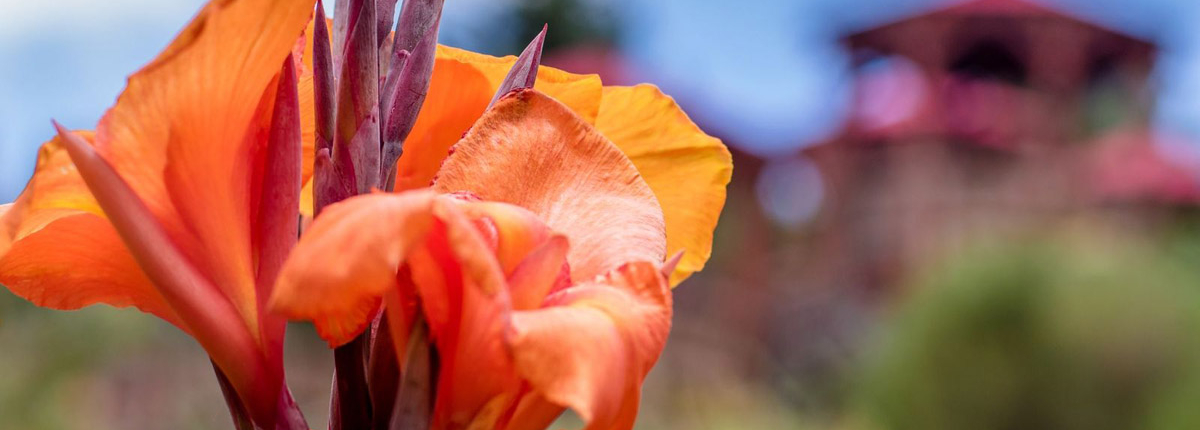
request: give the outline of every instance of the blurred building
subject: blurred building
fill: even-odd
[[[1136,219],[1197,201],[1196,166],[1164,155],[1150,124],[1155,44],[1039,4],[1021,0],[973,0],[849,35],[842,40],[854,60],[854,101],[848,122],[836,137],[807,151],[822,173],[827,193],[817,229],[818,260],[810,264],[830,285],[887,288],[922,258],[955,250],[985,233],[994,238],[1047,225],[1051,221],[1095,207],[1135,208]]]

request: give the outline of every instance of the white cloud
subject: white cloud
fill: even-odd
[[[40,0],[36,1],[4,0],[0,15],[0,43],[12,43],[20,40],[23,35],[42,32],[72,32],[93,30],[110,26],[115,22],[124,22],[151,21],[163,18],[178,20],[180,16],[189,17],[203,5],[203,0]]]

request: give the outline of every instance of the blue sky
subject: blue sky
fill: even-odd
[[[846,60],[833,43],[839,34],[946,3],[938,0],[750,0],[738,3],[725,0],[611,0],[622,8],[626,26],[620,42],[643,80],[655,83],[677,98],[696,119],[714,133],[736,140],[753,153],[765,155],[789,154],[829,133],[837,126],[847,99]],[[32,172],[38,145],[51,135],[50,117],[74,128],[91,128],[123,88],[125,76],[153,57],[195,13],[202,0],[4,0],[0,21],[0,203],[13,200]],[[1200,140],[1200,25],[1200,3],[1187,0],[1046,0],[1048,4],[1160,43],[1158,122],[1166,128]],[[467,48],[483,48],[478,31],[484,21],[501,16],[498,0],[449,0],[443,27],[442,42]]]

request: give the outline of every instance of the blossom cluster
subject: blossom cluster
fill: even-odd
[[[34,175],[17,201],[0,207],[0,285],[40,306],[68,310],[100,303],[138,309],[166,320],[192,336],[208,351],[237,429],[307,429],[285,381],[282,344],[287,320],[311,321],[335,353],[330,426],[339,429],[543,429],[569,407],[592,429],[631,429],[637,413],[641,384],[663,349],[671,324],[672,288],[705,265],[731,173],[730,155],[721,142],[698,129],[671,99],[652,86],[604,87],[599,78],[540,66],[545,28],[518,57],[497,58],[436,44],[442,0],[407,0],[396,14],[397,0],[337,0],[331,20],[310,0],[212,0],[159,56],[130,77],[125,91],[92,131],[64,129],[42,146]]]

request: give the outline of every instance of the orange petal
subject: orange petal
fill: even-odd
[[[403,144],[403,151],[397,165],[396,190],[406,190],[427,187],[449,152],[449,148],[456,143],[486,109],[491,96],[491,90],[488,82],[480,72],[471,66],[439,56],[434,65],[429,91],[413,129]]]
[[[538,310],[514,312],[508,337],[518,373],[539,393],[552,403],[572,408],[587,424],[586,429],[631,429],[636,417],[642,382],[662,351],[670,328],[671,310],[671,292],[654,263],[638,262],[623,266],[592,283],[571,287],[548,298],[548,307]],[[511,428],[525,428],[522,423],[513,421]]]
[[[308,182],[312,175],[313,169],[313,160],[315,153],[315,111],[313,81],[311,72],[306,75],[299,75],[297,82],[297,94],[299,98],[301,133],[302,181]]]
[[[187,331],[186,327],[146,277],[111,225],[101,217],[86,213],[78,213],[60,218],[14,242],[9,250],[0,257],[0,282],[15,294],[39,306],[63,310],[70,310],[101,303],[117,307],[134,306],[140,310],[157,316]]]
[[[564,287],[563,283],[569,282],[569,273],[564,266],[568,251],[568,243],[566,237],[561,235],[554,235],[543,242],[540,246],[528,253],[524,260],[517,266],[509,278],[509,290],[514,309],[523,310],[540,308],[547,295],[556,289]]]
[[[249,332],[244,330],[237,315],[226,302],[225,309],[231,313],[208,312],[212,307],[203,307],[203,311],[184,314],[152,283],[126,243],[101,211],[72,161],[61,135],[43,146],[33,178],[17,202],[2,214],[6,245],[0,248],[0,281],[16,294],[26,298],[38,305],[61,309],[74,309],[98,303],[121,307],[133,306],[159,317],[196,336],[223,368],[237,379],[236,384],[244,395],[258,397],[249,382],[261,379],[262,370],[253,359],[247,360],[243,352],[254,354],[255,346]],[[197,299],[210,303],[224,301],[224,297],[203,296],[203,286],[189,283],[176,298],[189,311],[197,311]],[[73,135],[75,148],[84,151],[76,156],[95,160],[95,154],[90,151],[90,131]],[[106,163],[91,163],[93,180],[106,169],[109,178],[114,180],[115,174]],[[125,187],[126,198],[132,192]],[[108,193],[121,190],[105,189]]]
[[[394,346],[405,346],[410,322],[409,304],[414,291],[420,293],[420,301],[439,353],[441,366],[434,423],[468,424],[494,396],[516,389],[519,385],[502,341],[509,305],[504,274],[491,246],[465,211],[467,205],[425,190],[390,194],[376,194],[354,197],[326,208],[312,224],[286,262],[272,298],[271,308],[290,317],[315,320],[320,335],[333,345],[344,343],[365,329],[381,297],[387,297],[389,308],[403,311],[393,327]]]
[[[8,220],[6,215],[12,210],[14,203],[9,203],[5,204],[0,204],[0,255],[6,252],[11,246],[14,227]]]
[[[160,317],[186,330],[183,324],[145,277],[90,193],[61,143],[61,137],[56,137],[41,147],[33,177],[15,203],[5,206],[0,212],[0,282],[16,294],[40,306],[58,309],[75,309],[99,303],[120,307],[132,306]],[[77,133],[86,140],[92,140],[92,132],[84,131]]]
[[[460,208],[472,219],[485,221],[490,230],[494,230],[495,234],[494,253],[505,275],[511,275],[518,265],[524,261],[527,255],[551,237],[552,232],[533,212],[517,206],[497,202],[480,201],[461,203]]]
[[[305,180],[301,190],[299,203],[300,207],[299,211],[301,216],[306,220],[311,220],[314,215],[314,189],[315,183],[311,176]],[[304,162],[311,159],[311,157],[307,157]],[[304,227],[304,221],[300,227]]]
[[[518,388],[519,384],[502,340],[510,308],[502,271],[494,255],[477,228],[462,211],[459,204],[449,199],[440,199],[434,206],[437,222],[423,253],[415,255],[409,266],[412,270],[412,278],[420,294],[439,355],[440,366],[433,428],[462,428],[490,410],[505,410],[508,406],[502,399],[496,404],[496,396]]]
[[[313,320],[321,337],[335,347],[352,339],[366,327],[384,292],[395,285],[397,270],[408,254],[422,243],[431,224],[431,206],[435,196],[426,190],[398,194],[372,194],[354,197],[327,207],[302,237],[285,263],[270,302],[270,308],[293,319]]]
[[[435,182],[435,190],[445,193],[463,191],[471,192],[485,200],[510,203],[531,210],[553,230],[564,234],[570,239],[571,249],[568,257],[573,281],[587,280],[630,261],[662,262],[665,251],[665,237],[662,212],[651,190],[639,176],[635,167],[614,145],[562,104],[535,90],[514,92],[496,103],[454,147],[454,152],[444,163]]]
[[[98,155],[90,144],[55,123],[65,148],[83,179],[110,220],[112,226],[143,272],[168,304],[193,333],[243,397],[255,419],[271,419],[278,396],[278,381],[267,370],[253,332],[242,322],[242,317],[228,299],[191,264],[171,240],[147,207],[107,161]]]
[[[396,190],[401,190],[427,187],[450,149],[482,114],[516,60],[514,56],[500,58],[440,45],[439,44],[429,91],[415,125],[405,142],[397,170]],[[602,91],[601,81],[597,75],[577,75],[544,66],[540,66],[535,87],[561,101],[591,124],[598,115]]]
[[[589,124],[595,123],[598,115],[602,93],[602,82],[597,74],[581,75],[567,72],[543,65],[538,68],[536,82],[533,88],[550,96],[566,105]],[[437,57],[458,62],[472,67],[479,71],[488,81],[489,91],[487,95],[489,100],[497,91],[517,60],[516,56],[495,57],[447,46],[439,46]]]
[[[103,212],[83,181],[62,144],[61,138],[58,136],[43,144],[40,149],[34,173],[26,187],[18,198],[0,218],[0,232],[7,232],[7,241],[13,241],[35,232],[50,223],[60,218],[81,213],[90,213],[103,217]],[[88,142],[93,141],[93,134],[89,131],[80,131],[76,134]],[[7,248],[0,245],[0,255]],[[6,241],[0,241],[1,245]]]
[[[670,97],[663,94],[655,86],[643,84],[631,87],[605,87],[596,127],[628,156],[654,192],[663,209],[667,236],[667,255],[683,251],[683,257],[671,278],[672,287],[703,267],[711,253],[713,233],[725,201],[726,187],[730,180],[732,171],[731,154],[719,140],[707,135],[695,125]]]
[[[546,430],[561,414],[566,409],[549,401],[538,392],[529,392],[522,396],[516,405],[508,422],[502,429],[509,430]]]
[[[257,326],[251,248],[251,183],[253,167],[258,163],[266,136],[257,120],[270,120],[270,98],[264,97],[268,86],[303,30],[313,9],[310,0],[234,0],[210,2],[169,47],[147,66],[129,78],[128,85],[113,108],[106,113],[97,130],[97,149],[132,187],[162,223],[176,244],[228,295],[252,327]]]

